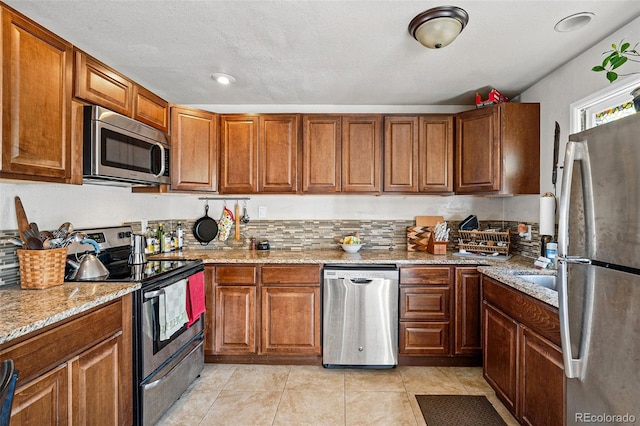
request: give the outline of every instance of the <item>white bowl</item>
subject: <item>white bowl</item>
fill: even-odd
[[[363,245],[364,244],[341,244],[342,249],[346,252],[351,253],[355,253],[359,251]]]

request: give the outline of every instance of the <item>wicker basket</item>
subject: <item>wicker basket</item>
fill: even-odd
[[[65,283],[64,282],[64,276],[67,253],[67,247],[57,249],[33,250],[18,249],[17,253],[19,261],[20,279],[20,284],[23,289],[44,289]]]

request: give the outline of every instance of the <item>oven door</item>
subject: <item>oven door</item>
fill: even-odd
[[[142,289],[142,324],[140,348],[140,353],[142,369],[141,377],[144,380],[156,370],[177,354],[186,345],[195,339],[200,338],[203,334],[203,320],[202,316],[188,328],[184,326],[177,331],[167,340],[160,340],[159,299],[164,290],[160,288],[149,290]]]

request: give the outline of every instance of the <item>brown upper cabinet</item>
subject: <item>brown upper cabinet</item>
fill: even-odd
[[[220,193],[257,193],[258,139],[259,135],[258,126],[259,116],[239,115],[221,115],[220,120]]]
[[[421,116],[384,116],[384,192],[425,193],[453,193],[453,117],[449,115],[441,115],[436,114]]]
[[[200,110],[179,106],[171,106],[171,189],[179,191],[206,191],[213,192],[217,191],[217,118],[216,114]]]
[[[364,192],[379,193],[381,189],[380,179],[381,161],[381,126],[382,118],[378,115],[350,115],[343,117],[342,126],[342,192]]]
[[[238,193],[291,193],[297,191],[297,175],[299,132],[299,115],[261,114],[263,115],[220,115],[220,192],[229,194]]]
[[[71,168],[72,141],[71,134],[73,49],[71,44],[7,7],[1,7],[2,54],[1,60],[2,80],[2,160],[0,173],[1,177],[64,183],[71,180]]]
[[[382,139],[381,134],[382,117],[378,115],[361,115],[357,114],[340,116],[319,114],[303,116],[303,142],[302,191],[309,193],[356,192],[379,193],[381,188],[380,180],[381,152]]]
[[[75,48],[75,82],[74,93],[75,97],[93,104],[99,105],[119,113],[136,119],[146,124],[156,128],[164,132],[168,132],[169,126],[169,106],[168,102],[101,62],[80,50]]]
[[[455,193],[460,194],[479,194],[484,193],[505,195],[522,194],[539,194],[540,166],[539,160],[540,146],[540,109],[538,103],[503,103],[496,105],[460,113],[456,117],[456,174]]]
[[[342,117],[338,115],[330,115],[321,114],[317,115],[304,115],[302,121],[303,125],[302,138],[303,143],[302,150],[301,178],[302,182],[302,191],[306,193],[331,193],[340,192],[341,184],[340,166],[341,162],[341,133]]]

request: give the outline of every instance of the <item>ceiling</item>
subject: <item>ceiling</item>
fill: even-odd
[[[452,2],[386,0],[366,1],[288,0],[236,1],[192,0],[3,0],[11,6],[169,101],[183,104],[262,105],[472,105],[477,90],[485,97],[492,86],[512,98],[566,62],[640,15],[640,1],[468,0],[453,3],[469,12],[469,24],[451,45],[439,50],[426,49],[409,35],[407,28],[412,18],[424,10]],[[567,15],[586,11],[596,13],[590,25],[570,33],[557,33],[553,28],[556,22]],[[209,77],[214,72],[229,73],[238,80],[232,86],[220,86]],[[594,66],[602,58],[594,57]]]

